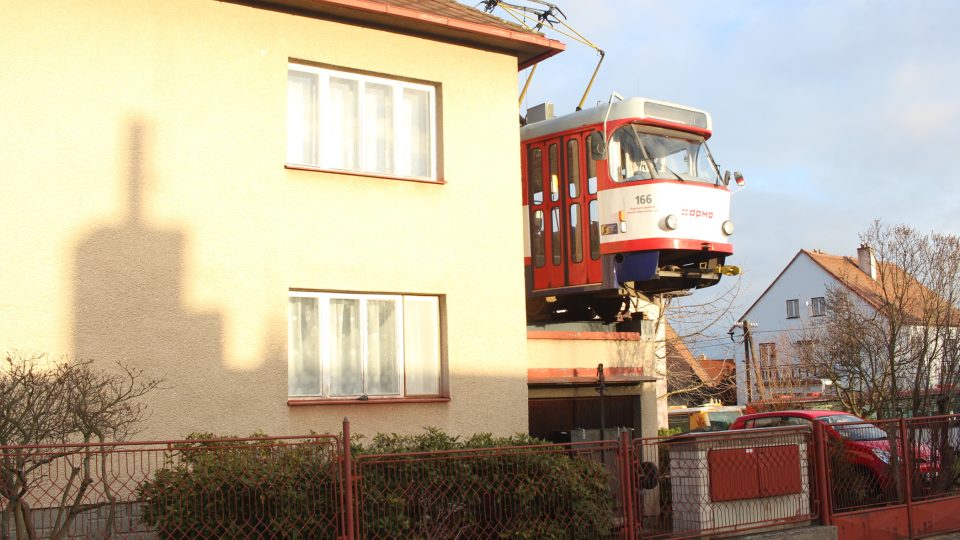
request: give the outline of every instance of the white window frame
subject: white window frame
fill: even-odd
[[[775,342],[763,342],[758,345],[759,355],[759,360],[762,362],[775,362],[777,359],[777,348]]]
[[[826,308],[825,297],[812,297],[811,300],[811,316],[817,317],[826,315]]]
[[[315,124],[315,152],[317,163],[302,163],[290,161],[287,150],[287,164],[294,167],[299,166],[342,172],[349,172],[368,175],[415,179],[423,181],[438,182],[438,151],[439,145],[437,137],[437,87],[433,85],[406,81],[290,62],[288,66],[288,74],[292,72],[317,76],[317,86],[314,98],[313,117]],[[329,83],[331,77],[358,81],[358,100],[356,116],[359,141],[356,168],[345,169],[332,167],[333,159],[329,153],[331,138],[340,136],[324,124],[324,109],[329,99]],[[393,115],[393,156],[394,172],[364,170],[364,132],[364,87],[369,83],[392,87]],[[404,89],[424,91],[428,94],[430,170],[429,176],[406,175],[396,171],[397,164],[401,162],[402,149],[411,147],[401,114]],[[290,144],[290,126],[287,127],[288,149]]]
[[[786,302],[786,318],[791,319],[800,317],[799,309],[799,299],[787,299]]]
[[[335,400],[354,400],[365,396],[370,399],[397,399],[409,397],[443,397],[444,391],[443,349],[441,344],[443,327],[441,317],[442,302],[441,297],[434,295],[418,295],[328,292],[310,291],[289,291],[288,298],[316,298],[318,302],[318,332],[320,364],[320,394],[292,394],[288,392],[289,398],[317,398]],[[437,330],[438,341],[436,345],[438,388],[437,394],[418,394],[410,396],[406,395],[405,334],[406,322],[404,316],[405,301],[411,298],[428,298],[435,299],[437,308]],[[331,310],[330,301],[335,299],[359,300],[360,304],[359,320],[360,324],[361,387],[363,392],[357,395],[333,396],[331,391],[332,383],[332,375],[333,341],[329,336]],[[396,347],[395,356],[397,360],[398,393],[368,395],[366,376],[368,372],[368,301],[395,301],[397,324]],[[293,346],[288,343],[288,385],[294,361],[292,354]]]

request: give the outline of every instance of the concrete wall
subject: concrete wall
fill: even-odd
[[[64,0],[6,5],[0,47],[5,52],[0,77],[5,99],[0,111],[0,217],[4,262],[0,267],[0,348],[125,361],[167,379],[169,388],[150,396],[151,421],[139,438],[176,437],[198,430],[243,435],[257,429],[273,434],[336,431],[348,415],[356,432],[413,431],[430,424],[455,432],[516,432],[526,428],[526,374],[515,57],[420,38],[213,1],[181,0],[72,2]],[[444,294],[450,403],[289,407],[287,403],[287,296],[289,288]],[[443,185],[285,169],[286,76],[290,58],[439,83],[441,90]]]

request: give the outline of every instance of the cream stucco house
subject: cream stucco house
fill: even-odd
[[[141,438],[177,437],[198,430],[241,435],[259,429],[271,434],[337,431],[347,415],[358,432],[412,431],[431,424],[455,433],[527,431],[527,385],[517,113],[517,71],[562,51],[562,44],[448,0],[268,0],[260,3],[193,0],[72,2],[51,0],[5,6],[0,81],[5,102],[0,107],[0,247],[0,347],[108,361],[123,360],[166,379],[168,388],[150,395],[151,420]]]

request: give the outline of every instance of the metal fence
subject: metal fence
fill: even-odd
[[[590,539],[611,537],[618,529],[617,517],[622,511],[622,504],[617,495],[618,476],[604,464],[619,455],[617,441],[527,446],[384,455],[361,455],[355,459],[357,522],[357,537],[370,539],[415,538],[577,538]]]
[[[336,436],[314,436],[39,446],[0,447],[0,535],[1,539],[70,538],[111,538],[134,539],[179,538],[337,538],[342,527],[339,446]]]
[[[348,449],[349,423],[341,435],[16,447],[0,447],[0,539],[65,538],[175,539],[186,538],[464,538],[680,538],[790,526],[817,520],[842,522],[845,515],[917,507],[955,503],[960,517],[960,416],[896,420],[735,431],[640,439],[621,433],[619,440],[380,454]]]
[[[891,507],[904,507],[909,511],[912,505],[933,501],[957,498],[956,512],[960,512],[960,415],[839,423],[817,428],[822,429],[830,493],[828,522],[835,516]]]

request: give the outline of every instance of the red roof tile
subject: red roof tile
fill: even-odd
[[[873,279],[865,272],[859,268],[858,261],[851,257],[831,255],[816,251],[801,250],[809,257],[846,287],[869,303],[874,309],[881,310],[888,300],[893,300],[897,297],[903,301],[902,311],[917,323],[922,323],[930,302],[936,300],[936,295],[913,277],[894,264],[877,262],[877,279]],[[960,311],[952,319],[960,321]],[[902,294],[892,291],[903,291]]]
[[[518,68],[523,69],[563,51],[565,47],[561,42],[545,37],[541,34],[452,0],[262,0],[253,5],[259,7],[321,18],[331,19],[397,30],[440,40],[451,41],[481,48],[501,51],[513,54],[518,58]],[[246,5],[251,5],[247,0],[219,0]]]

